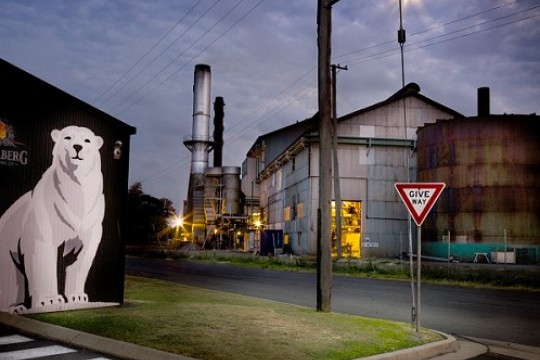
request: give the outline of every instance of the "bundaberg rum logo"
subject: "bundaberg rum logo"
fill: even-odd
[[[28,155],[27,150],[21,149],[20,148],[26,145],[16,140],[15,130],[6,119],[0,118],[0,166],[11,166],[26,165]]]

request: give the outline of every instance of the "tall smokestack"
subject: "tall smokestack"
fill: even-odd
[[[184,139],[184,144],[192,153],[190,180],[188,192],[188,198],[185,211],[187,216],[192,224],[192,234],[195,241],[203,241],[205,228],[204,205],[204,173],[208,166],[208,155],[212,145],[209,135],[210,108],[211,74],[210,65],[200,64],[195,66],[193,92],[193,113],[192,136]]]
[[[224,127],[224,102],[223,97],[216,97],[214,104],[214,141],[214,167],[221,167],[222,165],[223,137]]]
[[[209,136],[210,108],[211,74],[210,66],[201,64],[195,66],[193,93],[193,113],[192,136],[192,141],[193,145],[192,149],[191,174],[203,174],[208,166]]]
[[[490,91],[489,87],[480,87],[477,91],[477,107],[478,117],[486,117],[490,115]]]

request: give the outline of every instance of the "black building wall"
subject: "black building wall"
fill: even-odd
[[[54,142],[51,138],[51,131],[73,125],[88,128],[105,140],[100,150],[101,158],[101,171],[103,175],[103,192],[105,200],[105,215],[103,221],[103,235],[87,280],[85,289],[91,302],[107,302],[122,303],[124,290],[124,245],[123,230],[126,218],[130,141],[130,136],[135,134],[136,129],[43,81],[0,59],[0,193],[0,216],[21,196],[34,188],[47,168],[51,165]],[[61,268],[67,264],[60,263],[58,273],[62,273]],[[59,277],[59,284],[64,280]]]

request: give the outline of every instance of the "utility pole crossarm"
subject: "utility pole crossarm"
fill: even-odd
[[[329,8],[336,4],[336,3],[340,1],[341,0],[331,0],[324,6],[328,8]]]

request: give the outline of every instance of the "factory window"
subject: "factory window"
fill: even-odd
[[[248,172],[247,159],[242,162],[242,178],[243,176],[244,178],[247,173]]]
[[[292,207],[288,206],[284,208],[284,219],[282,220],[286,221],[290,221],[291,219],[291,208]]]
[[[259,175],[261,170],[261,163],[260,158],[258,155],[255,159],[255,175],[256,179],[259,179]]]
[[[295,170],[295,157],[292,157],[291,162],[291,172],[294,172]]]
[[[304,215],[304,204],[303,202],[299,202],[298,204],[297,202],[297,209],[296,207],[297,213],[297,218],[302,218]]]
[[[355,201],[342,201],[341,216],[341,247],[344,254],[358,258],[361,254],[361,215],[362,209],[361,202]],[[335,216],[336,212],[334,200],[332,202],[332,246],[333,250],[337,255],[336,221]]]
[[[280,170],[272,174],[272,186],[279,190],[281,189],[281,183],[282,171]]]

